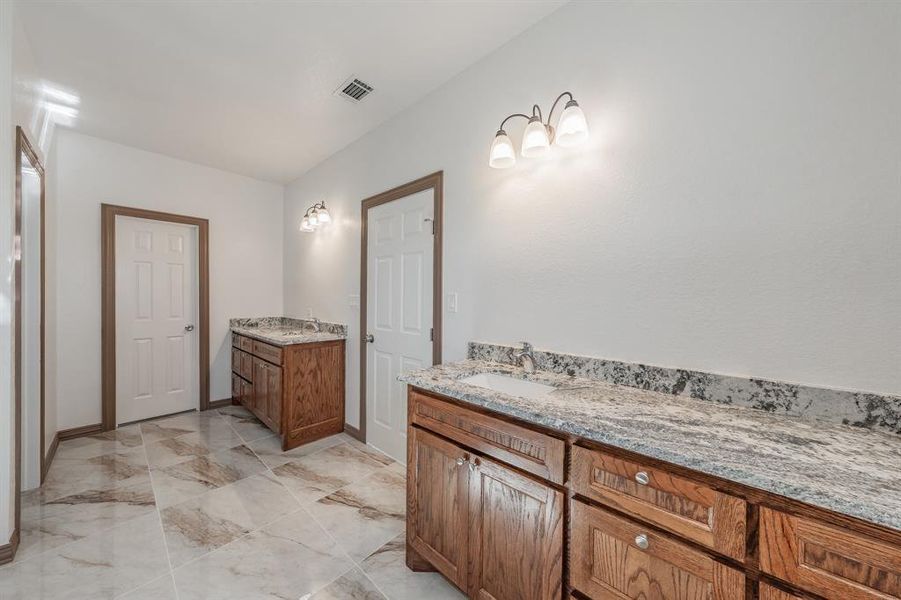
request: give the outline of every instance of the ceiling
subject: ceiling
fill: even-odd
[[[565,0],[497,1],[242,2],[32,1],[18,5],[40,77],[51,86],[77,98],[77,115],[70,119],[72,128],[86,134],[269,181],[287,183],[408,106],[559,7]],[[352,74],[374,86],[375,92],[356,105],[332,94]]]

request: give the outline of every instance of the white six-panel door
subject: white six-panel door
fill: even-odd
[[[197,230],[195,226],[118,216],[116,220],[116,278],[116,419],[119,424],[197,408],[199,404],[198,393],[197,325],[198,297],[197,256]]]
[[[366,416],[367,442],[401,462],[406,463],[406,431],[407,407],[405,385],[397,381],[398,374],[432,365],[433,289],[433,190],[429,189],[371,208],[368,213],[367,262],[367,333],[373,335],[373,341],[367,345],[366,392]]]

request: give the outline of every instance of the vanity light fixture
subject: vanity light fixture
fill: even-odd
[[[313,232],[331,222],[331,216],[323,200],[308,208],[303,217],[300,226],[300,231],[305,232]]]
[[[514,166],[516,161],[514,146],[504,128],[507,121],[515,117],[527,118],[528,123],[523,135],[521,150],[522,156],[528,158],[540,157],[546,155],[552,143],[564,147],[572,147],[584,142],[588,137],[588,127],[584,114],[570,92],[565,92],[556,97],[548,116],[547,122],[544,122],[541,109],[537,104],[533,106],[531,116],[521,113],[511,114],[503,120],[491,145],[489,157],[489,167],[501,169]],[[563,97],[568,97],[556,129],[550,124],[552,116],[557,105]]]

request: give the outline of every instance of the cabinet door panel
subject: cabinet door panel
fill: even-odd
[[[286,399],[284,421],[285,450],[313,440],[344,431],[344,391],[344,341],[290,347],[285,353],[285,389]]]
[[[564,496],[562,492],[517,473],[511,469],[488,459],[473,457],[470,478],[470,597],[488,600],[544,600],[563,597],[562,576],[564,521]]]
[[[570,568],[573,587],[594,599],[673,600],[743,600],[745,596],[745,579],[743,573],[715,561],[707,555],[662,534],[653,533],[641,525],[578,501],[573,501],[571,513],[572,539],[570,549]]]
[[[265,375],[267,379],[267,405],[265,410],[268,420],[267,425],[277,433],[281,430],[282,381],[282,369],[271,365],[266,365],[264,369]]]
[[[410,427],[408,431],[407,528],[407,543],[440,572],[462,589],[466,589],[467,577],[467,519],[468,505],[467,501],[469,472],[464,461],[470,456],[456,445],[415,427]]]
[[[253,403],[253,386],[251,383],[241,379],[240,397],[240,401],[243,406],[249,410],[251,410]]]

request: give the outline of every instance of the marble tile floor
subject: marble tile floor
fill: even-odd
[[[228,600],[279,599],[309,600],[460,599],[464,596],[436,573],[412,573],[404,565],[405,473],[403,467],[378,451],[342,434],[283,453],[277,438],[243,408],[233,406],[201,413],[186,413],[61,443],[43,487],[23,494],[21,539],[16,561],[0,568],[0,600],[80,599],[167,600]]]

